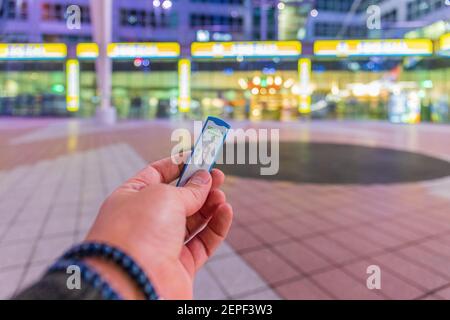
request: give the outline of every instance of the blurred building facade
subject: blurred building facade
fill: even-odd
[[[113,41],[117,42],[136,41],[175,41],[185,45],[197,40],[223,41],[228,40],[258,40],[275,39],[277,35],[277,3],[270,0],[140,0],[136,1],[116,0],[113,3]],[[92,27],[89,6],[89,0],[1,0],[1,42],[88,42],[92,40]],[[66,9],[72,5],[78,5],[81,10],[81,29],[69,29],[66,25]]]
[[[450,15],[450,7],[445,0],[317,0],[313,1],[303,0],[286,0],[280,7],[278,18],[279,22],[279,39],[288,39],[311,40],[319,39],[372,38],[400,38],[413,30],[420,29],[436,22],[448,20]],[[445,25],[440,25],[438,30],[432,30],[436,37],[444,32]],[[379,28],[369,28],[368,24],[376,23],[375,19],[379,19]]]
[[[190,95],[188,99],[191,116],[201,118],[208,114],[238,118],[288,120],[302,116],[302,105],[307,105],[307,116],[364,119],[392,119],[392,112],[402,115],[400,121],[416,122],[421,121],[450,122],[450,44],[445,55],[434,50],[442,35],[450,31],[450,7],[445,0],[144,0],[113,0],[113,42],[129,42],[129,46],[142,46],[142,42],[174,41],[181,45],[181,52],[164,59],[136,54],[112,58],[112,102],[122,118],[133,117],[146,118],[179,116],[181,82]],[[79,59],[78,100],[80,108],[76,116],[92,116],[99,100],[96,83],[95,56],[87,59],[74,50],[78,42],[93,42],[90,0],[0,0],[0,43],[66,43],[69,51],[61,60],[36,59],[24,61],[20,59],[0,60],[0,115],[68,115],[66,95],[69,91],[67,78],[68,60]],[[429,54],[417,55],[411,54],[409,45],[400,55],[397,50],[406,45],[401,38],[421,38],[430,44]],[[67,8],[75,4],[81,9],[80,28],[69,28],[67,24]],[[194,42],[211,42],[205,58],[194,54],[190,44]],[[228,41],[280,40],[281,42],[241,44]],[[180,60],[191,66],[183,79],[180,73]],[[226,48],[245,53],[222,57],[220,52]],[[293,49],[298,53],[283,56],[276,52]],[[315,47],[321,41],[322,52]],[[288,43],[282,40],[301,40]],[[350,53],[349,49],[362,51]],[[373,43],[366,39],[378,39]],[[214,56],[217,47],[220,53]]]
[[[296,40],[312,41],[316,39],[349,38],[398,38],[439,21],[447,21],[450,14],[450,7],[445,0],[287,0],[283,1],[271,0],[140,0],[136,1],[114,0],[113,17],[113,40],[117,42],[136,41],[175,41],[187,47],[193,41],[286,40]],[[0,0],[0,41],[5,42],[63,42],[67,43],[88,42],[92,40],[92,26],[88,0]],[[69,29],[66,25],[66,9],[72,5],[78,5],[81,10],[81,29]],[[443,23],[429,32],[437,37],[448,29],[448,24]],[[367,23],[373,23],[376,14],[379,19],[379,28],[369,28]]]

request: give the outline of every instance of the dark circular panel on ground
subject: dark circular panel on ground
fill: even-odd
[[[269,180],[283,180],[302,183],[333,184],[381,184],[415,182],[444,177],[450,175],[450,163],[439,159],[415,153],[384,148],[376,148],[354,145],[319,143],[281,142],[279,148],[279,172],[275,175],[260,175],[261,164],[236,164],[216,165],[227,174],[231,175]],[[245,143],[247,156],[250,144]],[[240,145],[235,145],[235,154],[237,149]],[[226,150],[223,151],[226,157]]]

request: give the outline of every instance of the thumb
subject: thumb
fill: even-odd
[[[185,208],[185,212],[187,216],[193,215],[195,213],[202,207],[206,200],[211,188],[212,183],[212,179],[210,173],[204,170],[200,170],[195,173],[186,184],[182,187],[177,188],[178,191]]]

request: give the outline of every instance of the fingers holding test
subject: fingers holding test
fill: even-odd
[[[126,181],[121,187],[122,188],[132,189],[138,191],[147,186],[152,184],[159,183],[169,183],[176,179],[180,174],[184,163],[189,153],[182,153],[184,154],[174,155],[170,157],[159,160],[150,164],[146,167],[140,171],[133,177]]]
[[[205,203],[199,211],[193,215],[187,218],[186,224],[187,232],[187,238],[190,238],[192,234],[196,233],[199,230],[207,223],[212,215],[215,211],[216,207],[226,202],[226,198],[224,192],[218,189],[213,189],[215,190],[211,190]]]
[[[184,206],[186,216],[190,216],[197,212],[202,207],[206,200],[211,189],[212,182],[212,178],[209,172],[204,170],[200,170],[194,174],[188,182],[182,187],[176,188],[178,196],[180,201],[180,205]]]
[[[196,271],[200,268],[214,252],[224,240],[232,223],[233,213],[232,207],[228,203],[224,203],[217,207],[206,227],[190,241],[186,245],[192,256],[195,263]]]
[[[220,186],[224,183],[225,177],[224,173],[219,169],[215,169],[211,170],[212,181],[212,185],[211,189],[215,189],[220,188]]]

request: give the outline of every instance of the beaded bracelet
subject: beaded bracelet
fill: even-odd
[[[75,246],[68,250],[62,257],[62,259],[80,259],[88,257],[100,257],[113,262],[126,272],[137,285],[148,300],[158,300],[159,298],[152,284],[146,274],[132,258],[119,249],[103,243],[91,242],[86,242]]]
[[[62,271],[66,272],[69,267],[75,265],[80,268],[80,275],[83,280],[92,285],[95,289],[99,290],[102,296],[106,300],[121,300],[122,298],[115,290],[111,288],[109,284],[103,280],[101,276],[94,270],[88,266],[88,265],[81,261],[73,259],[59,259],[48,269],[47,273],[51,273],[55,272]]]

